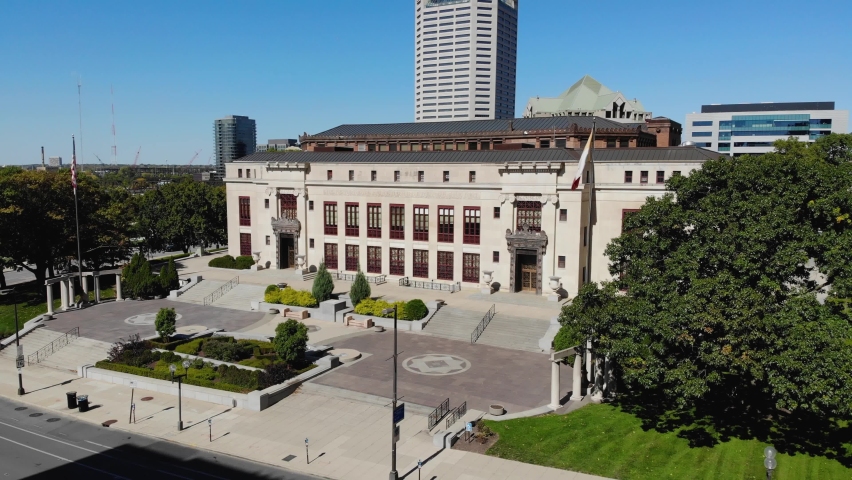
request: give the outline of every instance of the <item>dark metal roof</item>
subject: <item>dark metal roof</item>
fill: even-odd
[[[401,136],[406,135],[437,135],[444,134],[451,136],[468,133],[497,132],[516,131],[520,132],[527,131],[561,129],[568,129],[575,123],[579,129],[591,129],[593,122],[597,121],[597,129],[617,129],[622,131],[636,128],[627,125],[602,118],[587,116],[564,116],[556,117],[520,118],[508,120],[482,120],[439,122],[376,124],[362,124],[342,125],[323,132],[308,136],[308,138],[321,137],[351,137],[373,135]]]
[[[835,102],[789,102],[787,103],[766,103],[744,104],[702,105],[701,113],[724,113],[747,112],[761,112],[784,111],[809,110],[835,110]]]
[[[297,152],[287,153],[265,152],[257,153],[238,159],[235,163],[249,162],[312,163],[397,163],[401,164],[422,163],[495,164],[525,162],[573,162],[580,159],[581,150],[552,148],[550,149],[529,149],[498,151],[450,151],[428,152]],[[667,148],[647,148],[603,149],[595,150],[593,154],[594,161],[601,162],[682,161],[703,161],[720,157],[719,153],[696,147],[671,147]]]

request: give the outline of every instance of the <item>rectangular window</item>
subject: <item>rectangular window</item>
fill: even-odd
[[[390,274],[394,275],[405,276],[405,253],[404,249],[400,248],[390,248]]]
[[[624,183],[632,183],[633,181],[633,171],[625,171],[624,178]]]
[[[541,202],[535,201],[516,201],[517,209],[517,222],[516,229],[521,230],[525,227],[532,231],[541,231],[541,214],[542,206]]]
[[[713,126],[713,121],[693,121],[692,124],[693,127],[702,127]]]
[[[648,182],[648,171],[641,171],[640,174],[640,183],[643,184],[647,184]]]
[[[268,234],[266,237],[265,235],[265,244],[267,245],[271,245],[271,238]]]
[[[463,243],[478,245],[480,244],[481,222],[481,212],[479,207],[464,207],[464,232]]]
[[[243,170],[242,169],[238,169],[238,178],[242,178],[243,176],[243,172],[242,174]]]
[[[338,219],[338,211],[336,202],[324,202],[324,224],[325,228],[324,231],[326,235],[337,235]]]
[[[453,280],[453,267],[454,253],[451,252],[437,251],[438,267],[437,278],[441,280]]]
[[[313,249],[314,247],[315,249],[315,240],[312,238],[310,238],[309,241],[309,248]]]
[[[377,180],[377,172],[375,171],[371,171],[371,181],[374,182]]]
[[[450,176],[450,172],[448,171],[443,171],[443,182],[445,183],[449,182]]]
[[[345,266],[347,271],[357,271],[359,267],[359,245],[350,245],[346,244],[345,247]]]
[[[251,226],[251,216],[250,201],[250,197],[244,197],[242,195],[239,199],[239,226]]]
[[[429,250],[413,250],[413,276],[420,278],[428,278],[429,269],[428,268],[428,262]]]
[[[247,169],[246,170],[246,178],[251,178],[251,170]]]
[[[326,243],[324,246],[324,262],[327,268],[331,270],[338,270],[338,244],[334,243]]]
[[[619,138],[619,148],[629,148],[629,139],[625,138],[621,138],[620,140]]]
[[[400,182],[401,174],[400,176],[400,171],[394,171],[394,182]]]
[[[429,207],[421,205],[414,205],[414,241],[428,241],[429,215]]]
[[[588,228],[589,227],[585,226],[583,228],[583,235],[582,242],[584,247],[586,247],[588,243]]]
[[[403,205],[390,205],[390,239],[404,239],[405,227],[405,216],[404,212],[405,208]]]
[[[359,203],[351,203],[347,202],[345,205],[345,232],[346,236],[359,236]]]
[[[309,211],[313,211],[314,209],[314,201],[312,200],[311,199],[308,203],[309,207]]]
[[[616,146],[616,139],[614,138],[607,138],[606,141],[606,147],[609,148],[615,148]]]
[[[422,183],[423,182],[425,181],[425,172],[423,171],[418,171],[418,182]]]
[[[495,219],[499,219],[500,217],[500,207],[494,207],[493,210],[493,218]]]
[[[567,221],[567,209],[560,209],[559,214],[559,221],[563,222]]]
[[[665,182],[665,175],[664,171],[657,171],[656,174],[656,182],[659,184],[661,184]]]
[[[281,194],[280,197],[281,219],[297,219],[297,196],[290,194]]]
[[[564,256],[558,256],[558,268],[562,268],[563,269],[567,267],[565,267],[566,261],[566,257]]]
[[[438,241],[441,242],[454,242],[454,207],[448,206],[439,206]]]
[[[480,274],[480,254],[464,253],[463,256],[463,281],[467,282],[478,283]]]
[[[331,170],[327,170],[327,180],[332,180],[333,178],[333,171]]]
[[[355,175],[354,170],[349,170],[348,174],[349,176],[349,181],[354,181],[355,179]]]
[[[381,256],[381,247],[377,246],[368,246],[367,249],[368,256],[367,263],[367,272],[372,273],[381,274],[382,261]]]
[[[492,257],[492,261],[495,263],[499,263],[500,259],[500,255],[499,251],[493,251]]]
[[[474,171],[470,171],[469,174],[469,183],[476,183],[476,172]]]
[[[265,209],[269,209],[270,203],[269,204],[269,199],[264,199],[264,207]]]
[[[692,135],[694,137],[710,137],[712,136],[712,132],[693,132]]]
[[[252,256],[252,249],[251,234],[247,233],[240,233],[240,255],[245,256]]]
[[[381,238],[382,219],[381,204],[368,204],[367,209],[368,207],[367,213],[368,217],[367,236],[370,238]]]

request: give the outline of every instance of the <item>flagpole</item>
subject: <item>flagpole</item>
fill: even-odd
[[[593,120],[593,127],[589,142],[592,142],[589,152],[589,172],[590,182],[588,183],[589,189],[587,225],[586,241],[587,245],[587,258],[586,262],[587,266],[587,277],[583,282],[588,283],[591,279],[591,261],[592,257],[591,253],[592,249],[592,211],[594,204],[594,186],[595,182],[593,153],[594,147],[594,138],[596,131],[596,120]]]
[[[81,289],[81,305],[84,305],[88,303],[87,293],[84,287],[83,266],[82,262],[80,238],[79,218],[79,214],[77,192],[76,167],[76,142],[74,136],[72,134],[72,185],[74,194],[75,216],[78,257],[78,270]]]

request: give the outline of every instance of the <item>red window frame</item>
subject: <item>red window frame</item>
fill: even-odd
[[[327,180],[333,180],[333,171],[331,170],[327,170]]]
[[[500,259],[500,252],[498,251],[493,251],[492,258],[492,262],[497,263],[499,263]]]
[[[438,241],[443,242],[452,243],[454,240],[454,206],[438,206]]]
[[[429,250],[413,250],[413,277],[422,278],[429,278]]]
[[[633,183],[633,171],[625,171],[624,178],[624,183]]]
[[[405,206],[397,204],[390,204],[390,239],[405,239]]]
[[[251,212],[250,197],[246,196],[239,196],[239,226],[251,226]]]
[[[240,256],[252,256],[252,250],[251,252],[252,247],[251,234],[249,233],[240,233]]]
[[[429,241],[429,205],[413,205],[414,218],[414,241]]]
[[[292,194],[280,194],[280,218],[285,219],[297,219],[297,213],[298,205],[296,196]]]
[[[367,272],[372,273],[381,274],[382,268],[381,247],[377,246],[367,246]]]
[[[453,281],[454,259],[454,252],[438,251],[437,254],[438,263],[437,278],[441,280],[446,280]]]
[[[338,217],[337,202],[324,202],[324,233],[327,235],[337,235],[338,229]]]
[[[368,222],[367,229],[367,234],[368,238],[381,238],[382,234],[382,208],[381,204],[369,203],[367,205],[367,218]]]
[[[558,267],[556,268],[560,268],[562,269],[566,268],[566,257],[564,256],[558,256]]]
[[[357,271],[359,267],[359,255],[360,245],[351,245],[347,244],[345,247],[345,266],[347,271]]]
[[[339,248],[338,244],[334,243],[325,243],[324,248],[324,262],[327,269],[336,270],[338,269],[338,254]]]
[[[538,201],[516,201],[517,217],[516,227],[520,230],[522,226],[526,225],[530,231],[541,231],[542,209],[542,203]]]
[[[665,172],[663,171],[657,171],[656,174],[656,182],[657,184],[661,184],[665,183]]]
[[[480,207],[464,207],[463,211],[464,219],[464,226],[463,243],[467,244],[480,245],[481,223],[481,211]]]
[[[640,184],[647,184],[648,182],[648,171],[640,171]]]
[[[480,255],[472,253],[463,253],[463,281],[474,283],[478,283],[480,275]]]
[[[345,232],[346,236],[350,236],[359,237],[359,204],[354,202],[345,202]]]
[[[405,276],[405,250],[402,248],[390,248],[390,274],[394,275]]]

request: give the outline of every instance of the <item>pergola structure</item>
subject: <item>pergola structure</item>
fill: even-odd
[[[47,312],[50,316],[55,313],[53,307],[53,285],[58,283],[60,287],[61,311],[68,311],[72,306],[74,295],[74,280],[80,277],[79,273],[70,273],[52,278],[45,281],[47,300]],[[88,297],[89,289],[89,278],[93,278],[93,285],[95,297],[94,303],[101,303],[100,277],[107,275],[116,275],[116,301],[122,301],[121,282],[121,269],[113,269],[115,270],[83,272],[82,293],[85,299]]]
[[[600,403],[608,395],[614,386],[610,362],[608,358],[595,355],[590,341],[585,349],[581,349],[579,345],[565,350],[551,352],[550,360],[552,365],[551,388],[551,402],[549,407],[555,410],[561,407],[560,400],[560,365],[567,357],[574,356],[572,394],[569,400],[576,401],[582,400],[585,395],[591,394],[593,402]],[[587,389],[583,388],[583,377],[582,372],[585,364],[587,375]]]

